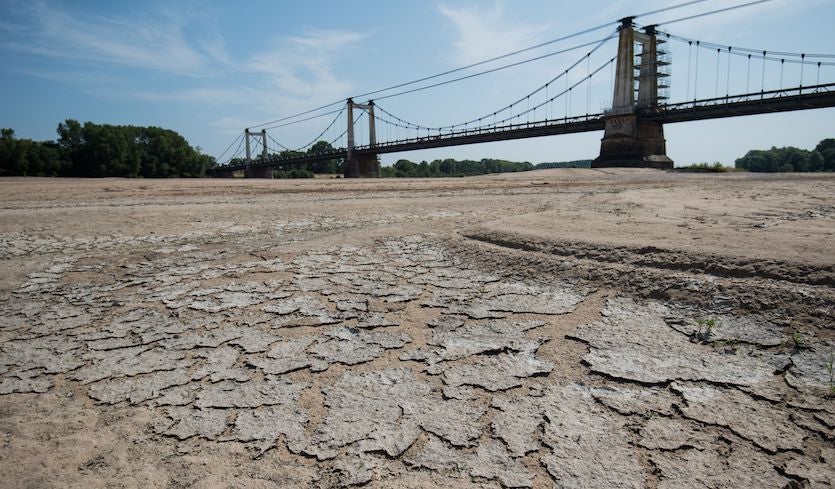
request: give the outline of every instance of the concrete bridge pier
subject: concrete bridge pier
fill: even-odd
[[[634,31],[631,16],[621,20],[618,52],[616,62],[616,75],[612,108],[604,117],[605,127],[599,157],[592,162],[592,168],[613,167],[643,167],[669,169],[673,168],[673,162],[666,154],[666,142],[662,123],[643,119],[640,115],[657,109],[661,91],[669,86],[664,81],[666,74],[659,69],[669,65],[669,59],[658,47],[658,41],[654,27],[648,26],[643,33]],[[636,52],[636,42],[641,48],[638,54],[639,64],[635,66]],[[634,87],[637,81],[637,101]]]
[[[366,104],[356,104],[350,97],[347,101],[347,157],[345,161],[344,178],[379,178],[382,176],[380,162],[376,153],[366,152],[360,153],[355,150],[354,123],[354,119],[353,112],[355,108],[366,111],[368,115],[369,127],[369,146],[376,146],[376,140],[374,107],[374,102],[370,101]]]
[[[273,171],[271,167],[248,167],[245,172],[245,178],[258,178],[273,179]]]
[[[234,176],[234,171],[230,170],[216,170],[218,171],[214,171],[213,176],[217,178],[233,178]]]
[[[666,154],[666,144],[662,124],[658,122],[643,120],[637,114],[606,116],[604,136],[601,142],[600,154],[592,163],[591,168],[616,167],[641,167],[648,168],[669,169],[673,168],[673,162]]]

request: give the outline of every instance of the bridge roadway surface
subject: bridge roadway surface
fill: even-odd
[[[835,83],[805,87],[761,92],[669,104],[638,113],[642,119],[666,123],[674,123],[753,115],[822,108],[835,107]],[[463,131],[381,143],[371,146],[357,146],[354,151],[358,154],[381,154],[518,139],[596,131],[604,129],[606,114],[591,114],[562,119],[507,125],[494,128]],[[306,163],[347,157],[347,150],[343,148],[336,151],[293,158],[256,160],[249,165],[242,164],[219,167],[219,171],[238,171],[248,168],[279,167],[291,167]]]

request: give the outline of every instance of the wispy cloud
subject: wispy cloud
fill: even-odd
[[[536,25],[521,24],[513,25],[509,20],[501,3],[496,3],[490,8],[456,8],[442,5],[438,7],[440,13],[450,21],[455,29],[457,38],[454,43],[455,49],[455,61],[461,63],[471,63],[503,53],[515,50],[535,43],[540,36],[552,28],[546,24]]]
[[[183,75],[195,75],[203,73],[211,60],[199,51],[185,36],[182,23],[173,17],[149,21],[107,16],[74,14],[43,2],[34,2],[29,4],[20,4],[15,11],[19,24],[12,27],[7,24],[0,24],[0,31],[7,40],[0,42],[0,48],[9,51],[59,59],[121,65]]]
[[[267,75],[275,88],[279,88],[286,94],[307,99],[317,96],[326,99],[345,96],[351,88],[350,83],[340,78],[333,73],[331,66],[337,54],[367,37],[366,35],[343,31],[330,31],[309,29],[304,34],[290,37],[270,50],[250,56],[244,64],[246,70]]]
[[[210,82],[211,86],[196,86],[161,92],[143,91],[134,95],[145,100],[192,104],[217,108],[216,112],[223,115],[211,125],[228,134],[238,133],[246,126],[338,100],[349,95],[354,86],[348,79],[335,73],[333,66],[338,56],[342,56],[370,36],[346,31],[307,29],[298,34],[274,41],[267,49],[241,57],[240,61],[229,64],[226,75]],[[303,123],[301,127],[318,126],[318,121]]]
[[[83,84],[87,91],[118,84],[123,95],[149,101],[229,108],[249,107],[250,113],[279,114],[347,96],[353,86],[346,78],[335,73],[333,67],[339,56],[367,38],[369,34],[348,31],[307,28],[286,37],[277,39],[257,51],[231,53],[213,18],[206,11],[196,17],[167,10],[139,19],[91,14],[42,1],[0,8],[0,13],[9,13],[0,23],[0,52],[15,53],[31,61],[32,67],[15,66],[11,69],[33,76],[58,81]],[[148,71],[173,76],[177,81],[162,88],[147,83]],[[128,74],[123,68],[143,70],[141,75]],[[86,67],[91,76],[78,76]]]

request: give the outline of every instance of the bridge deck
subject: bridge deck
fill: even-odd
[[[835,107],[835,83],[782,90],[776,90],[663,105],[653,110],[639,112],[642,118],[665,123],[673,123],[831,107]],[[410,139],[379,143],[372,146],[359,146],[354,149],[359,154],[382,154],[480,143],[603,130],[605,123],[605,114],[592,114],[583,116],[562,119],[501,126],[485,129],[467,130]],[[261,168],[265,167],[282,168],[297,166],[306,163],[347,157],[347,150],[341,149],[332,152],[285,159],[271,158],[251,162],[250,168]],[[229,165],[220,167],[214,171],[237,171],[246,169],[248,165]]]

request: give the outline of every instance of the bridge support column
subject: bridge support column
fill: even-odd
[[[666,169],[673,168],[673,162],[666,154],[666,142],[662,123],[642,119],[641,114],[655,110],[658,106],[659,91],[664,85],[659,82],[659,65],[668,61],[663,59],[657,48],[658,43],[654,28],[648,27],[644,33],[635,32],[632,25],[633,18],[629,17],[622,20],[616,66],[616,75],[612,109],[606,113],[604,136],[601,141],[600,155],[592,163],[592,168],[613,167],[644,167]],[[641,45],[640,59],[637,78],[635,74],[635,42]],[[638,99],[636,104],[634,84],[637,79],[638,85]]]
[[[638,114],[624,114],[605,117],[605,127],[604,136],[601,142],[600,154],[591,164],[591,168],[618,167],[639,167],[665,169],[673,168],[673,162],[666,154],[666,142],[663,131],[663,125],[657,122],[642,120]]]
[[[246,169],[245,176],[247,178],[256,178],[273,179],[273,172],[272,168],[268,167],[253,167],[251,166]]]
[[[354,103],[350,97],[347,101],[347,157],[345,161],[344,174],[344,178],[378,178],[382,177],[381,168],[377,154],[365,152],[359,153],[355,148],[353,108],[358,108],[367,112],[369,121],[369,146],[374,147],[376,143],[374,104],[372,100],[365,104],[360,104]]]

